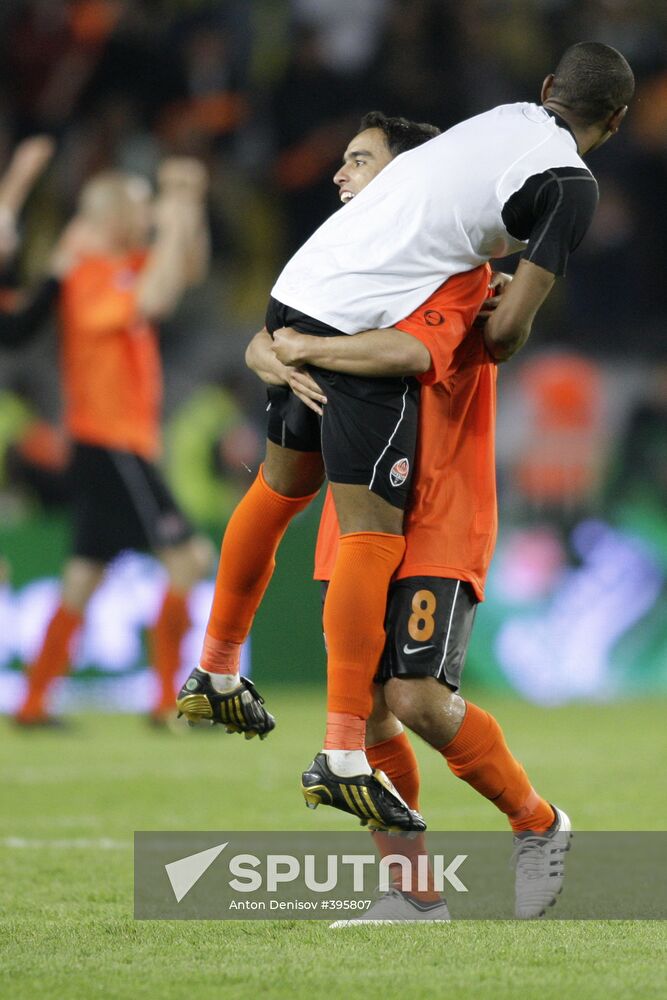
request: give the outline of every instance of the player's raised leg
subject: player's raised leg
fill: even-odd
[[[229,732],[244,732],[248,738],[258,733],[263,739],[274,727],[275,721],[263,706],[263,700],[252,683],[239,675],[241,648],[250,631],[255,614],[274,571],[276,551],[292,518],[306,507],[315,496],[323,480],[323,465],[319,453],[299,451],[282,447],[269,439],[265,460],[254,482],[233,513],[223,538],[213,600],[200,663],[192,672],[177,697],[177,708],[192,723],[204,720],[225,725]]]

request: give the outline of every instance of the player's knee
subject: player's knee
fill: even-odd
[[[385,685],[385,698],[388,707],[401,722],[415,732],[419,732],[423,721],[424,711],[423,700],[419,697],[418,682],[412,679],[404,679],[392,678]]]
[[[403,534],[404,513],[402,509],[395,507],[379,496],[370,491],[366,485],[331,483],[331,489],[342,534],[358,532],[378,532],[399,535]]]
[[[439,732],[452,707],[452,699],[457,697],[450,689],[433,678],[392,678],[385,685],[385,698],[388,707],[403,724],[429,742],[432,742],[434,732]]]
[[[63,575],[61,590],[61,601],[68,609],[82,613],[86,608],[90,599],[102,580],[105,568],[104,564],[81,558],[75,557],[66,564]]]
[[[321,454],[312,452],[301,452],[287,448],[282,448],[269,441],[262,470],[265,482],[274,492],[282,496],[294,498],[304,497],[316,492],[324,482],[324,469]]]
[[[190,559],[193,573],[197,580],[205,578],[213,572],[215,566],[217,555],[217,550],[210,538],[202,535],[196,535],[190,541]]]
[[[173,589],[186,592],[197,583],[212,572],[215,562],[215,549],[212,542],[204,536],[196,535],[177,545],[161,550],[159,555],[169,575],[170,585]]]

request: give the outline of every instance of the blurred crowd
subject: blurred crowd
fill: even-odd
[[[6,266],[2,286],[27,287],[43,273],[56,238],[71,215],[82,186],[93,175],[112,166],[156,178],[159,163],[169,156],[195,157],[205,165],[210,178],[209,221],[212,237],[212,267],[206,283],[188,294],[163,329],[167,418],[189,408],[190,417],[178,417],[171,439],[183,462],[191,454],[195,423],[206,427],[206,449],[213,448],[215,419],[230,431],[216,446],[216,462],[238,469],[249,463],[260,441],[251,424],[261,427],[262,393],[243,366],[247,338],[262,325],[268,291],[282,262],[337,205],[332,176],[363,112],[376,108],[443,127],[502,102],[537,98],[541,81],[567,45],[585,39],[604,41],[623,50],[638,78],[637,96],[620,137],[590,159],[601,188],[601,204],[591,231],[535,331],[530,349],[559,345],[598,361],[625,359],[653,364],[665,360],[667,305],[659,292],[667,260],[667,9],[663,0],[448,0],[4,0],[0,7],[0,172],[21,139],[38,133],[54,137],[56,151],[22,213],[19,250]],[[0,389],[16,389],[47,418],[54,419],[59,408],[55,339],[46,336],[22,351],[0,354]]]

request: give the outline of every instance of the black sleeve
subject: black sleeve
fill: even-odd
[[[58,280],[52,277],[44,280],[30,297],[26,304],[13,311],[0,311],[0,347],[18,347],[30,341],[40,328],[47,318],[58,295],[60,284]]]
[[[503,207],[502,218],[508,232],[518,240],[529,240],[524,258],[559,277],[565,274],[569,255],[581,242],[592,220],[598,201],[597,183],[591,174],[583,168],[559,167],[532,176],[511,196]]]

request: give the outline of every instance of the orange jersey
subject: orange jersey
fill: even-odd
[[[423,341],[432,356],[432,368],[420,378],[421,388],[418,443],[411,498],[405,521],[406,552],[395,579],[417,576],[451,577],[468,581],[481,601],[484,595],[484,585],[495,544],[497,529],[497,511],[495,477],[495,433],[496,367],[486,351],[481,332],[470,328],[488,292],[490,268],[486,265],[449,279],[426,302],[396,326]],[[314,578],[329,580],[335,563],[339,530],[330,490],[325,500],[317,543]]]
[[[153,327],[137,313],[136,282],[146,260],[146,253],[133,252],[122,257],[95,256],[84,259],[63,281],[60,303],[61,339],[66,427],[73,438],[86,443],[133,452],[149,459],[155,458],[159,443],[159,415],[161,399],[161,366],[156,333]]]

